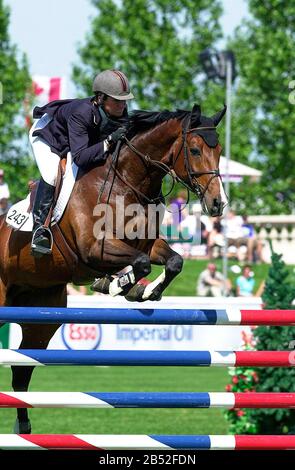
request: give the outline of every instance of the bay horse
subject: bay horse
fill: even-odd
[[[159,219],[156,223],[156,237],[135,239],[125,234],[123,240],[118,237],[96,237],[94,227],[98,220],[96,209],[98,201],[114,209],[112,217],[116,220],[116,196],[123,196],[125,208],[132,203],[141,204],[145,226],[149,226],[147,211],[150,204],[159,202],[161,198],[161,182],[166,173],[172,174],[189,189],[198,195],[204,211],[211,216],[220,216],[227,201],[218,170],[221,150],[216,129],[226,111],[226,107],[210,118],[202,115],[200,107],[196,104],[191,111],[134,112],[130,119],[125,141],[114,159],[111,155],[103,166],[95,167],[86,172],[80,170],[67,206],[59,225],[59,234],[63,239],[68,252],[66,257],[56,238],[51,255],[36,259],[30,253],[31,233],[13,230],[5,221],[5,216],[0,218],[0,305],[18,306],[67,307],[66,283],[87,284],[92,282],[95,290],[113,295],[123,295],[130,300],[159,300],[164,290],[181,271],[183,262],[182,257],[171,249],[167,242],[159,236]],[[60,325],[30,324],[21,324],[22,338],[20,349],[46,349],[51,338]],[[12,386],[15,391],[27,391],[34,367],[12,366]],[[14,433],[31,433],[31,426],[26,409],[18,409]],[[151,272],[151,264],[164,265],[166,270],[147,287],[136,283]],[[124,215],[124,209],[121,214],[123,227],[127,227],[130,216]],[[121,276],[116,273],[128,266],[129,272]],[[76,258],[73,262],[68,262],[71,254]]]

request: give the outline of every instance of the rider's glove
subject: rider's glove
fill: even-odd
[[[127,131],[126,127],[120,127],[107,137],[107,141],[109,146],[111,146],[116,145],[118,141],[124,137]]]

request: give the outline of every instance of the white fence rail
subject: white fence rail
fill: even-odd
[[[268,240],[271,240],[275,252],[283,255],[283,260],[288,264],[295,264],[295,215],[262,215],[258,216],[248,216],[248,222],[254,225],[256,235],[261,241],[263,245],[263,257],[266,262],[270,262],[271,254]]]

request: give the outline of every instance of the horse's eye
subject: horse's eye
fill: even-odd
[[[190,151],[193,156],[200,156],[201,154],[199,149],[197,148],[190,148]]]

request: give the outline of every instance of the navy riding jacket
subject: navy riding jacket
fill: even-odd
[[[52,152],[62,157],[66,156],[70,150],[74,161],[81,168],[86,169],[91,165],[104,162],[108,154],[104,149],[104,139],[115,130],[123,124],[121,119],[116,120],[110,119],[102,112],[94,101],[94,97],[79,99],[55,100],[42,107],[35,107],[33,113],[33,118],[40,118],[46,113],[53,118],[43,129],[35,130],[32,136],[38,136],[48,144]],[[127,111],[125,111],[125,118],[126,120]]]

